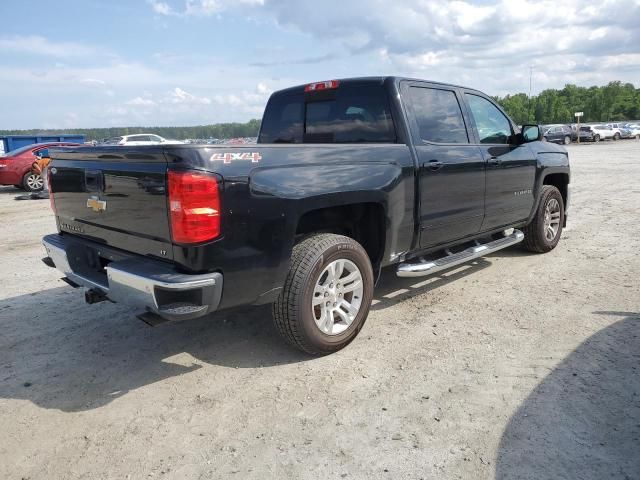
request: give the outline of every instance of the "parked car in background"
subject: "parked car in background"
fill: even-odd
[[[39,134],[35,135],[10,135],[0,136],[0,156],[2,156],[9,152],[14,151],[27,146],[35,144],[58,142],[80,144],[85,142],[85,135],[81,134],[68,134],[54,135]]]
[[[170,140],[154,134],[136,134],[132,135],[119,136],[108,139],[101,144],[106,145],[125,145],[129,146],[144,145],[173,144],[183,144],[184,142],[176,140]]]
[[[569,126],[565,125],[547,125],[542,127],[544,141],[568,145],[573,140],[577,137],[576,133]]]
[[[631,138],[631,131],[625,127],[622,123],[610,123],[606,125],[612,128],[613,132],[613,139],[618,140],[622,138]]]
[[[630,136],[640,140],[640,124],[626,124],[625,127],[626,128],[630,131]]]
[[[579,137],[581,141],[589,141],[598,142],[605,139],[613,139],[614,133],[613,129],[604,125],[585,125],[580,127]]]
[[[44,186],[44,181],[41,175],[33,171],[32,167],[37,158],[38,153],[45,153],[48,158],[48,153],[43,151],[51,147],[66,146],[76,146],[80,144],[76,143],[57,142],[47,143],[33,144],[9,152],[4,156],[0,157],[0,185],[13,185],[27,191],[40,191]]]

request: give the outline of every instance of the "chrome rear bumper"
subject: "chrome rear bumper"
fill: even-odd
[[[70,243],[65,236],[54,234],[43,237],[43,244],[49,258],[56,268],[64,274],[71,283],[91,289],[96,289],[113,302],[126,304],[143,310],[143,312],[155,314],[167,320],[180,320],[200,317],[216,310],[220,302],[223,285],[223,277],[221,273],[212,273],[195,275],[179,273],[172,266],[160,261],[135,255],[108,263],[102,271],[93,270],[84,263],[81,256],[70,261],[68,253]],[[91,242],[83,242],[83,247],[94,249],[99,254],[100,246]]]

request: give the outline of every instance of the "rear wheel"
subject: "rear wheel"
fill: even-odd
[[[617,141],[618,140],[621,138],[620,135],[620,133],[616,132],[613,137],[613,140]]]
[[[598,134],[597,133],[594,137],[594,142],[599,142],[600,140],[600,135]]]
[[[44,185],[44,181],[41,175],[29,171],[24,175],[22,184],[22,188],[27,191],[39,191],[43,189]]]
[[[565,145],[569,145],[571,142],[571,138],[569,136],[565,136],[564,139],[564,143]]]
[[[523,230],[525,237],[523,244],[526,249],[533,252],[544,253],[549,251],[556,247],[561,237],[564,221],[564,202],[560,192],[555,186],[547,185],[542,186],[540,202],[534,217],[530,224],[526,226]]]
[[[282,292],[273,306],[272,312],[276,328],[288,343],[305,352],[316,355],[329,353],[342,349],[356,337],[366,321],[373,295],[373,272],[370,260],[364,248],[356,241],[348,237],[332,234],[318,234],[308,237],[294,246],[290,269]]]

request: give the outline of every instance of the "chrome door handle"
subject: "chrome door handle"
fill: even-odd
[[[436,171],[440,169],[444,166],[443,162],[435,160],[431,160],[428,162],[423,163],[423,167],[425,167],[432,171]]]

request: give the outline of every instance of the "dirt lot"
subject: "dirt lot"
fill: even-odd
[[[360,336],[346,350],[324,358],[309,358],[284,346],[271,326],[269,308],[230,312],[213,318],[149,328],[121,306],[111,304],[85,305],[82,293],[65,285],[55,271],[42,265],[40,238],[55,229],[47,201],[16,202],[14,188],[0,187],[0,479],[122,478],[355,479],[640,479],[640,143],[631,141],[569,147],[573,171],[570,223],[558,248],[548,255],[533,255],[514,248],[425,281],[396,278],[391,270],[384,274],[371,315]]]

